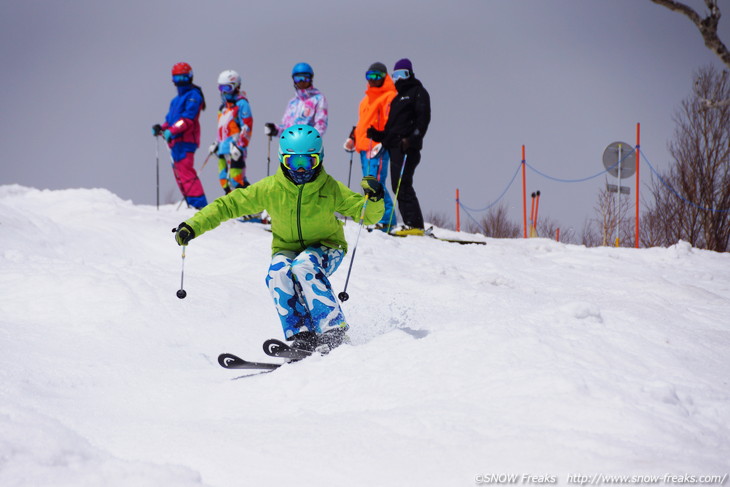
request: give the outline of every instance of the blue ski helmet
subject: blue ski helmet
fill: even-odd
[[[319,133],[314,127],[304,124],[298,124],[285,129],[281,134],[279,141],[279,158],[281,162],[284,155],[289,154],[316,154],[323,157],[323,148],[322,139]]]
[[[303,124],[297,124],[286,129],[280,134],[278,155],[282,168],[296,184],[303,184],[312,180],[320,170],[324,154],[321,135],[314,127]],[[296,164],[289,163],[296,160]]]
[[[308,74],[313,77],[314,73],[313,68],[307,63],[301,62],[294,65],[291,75],[293,76],[296,74]]]

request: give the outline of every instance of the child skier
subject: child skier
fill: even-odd
[[[206,105],[201,88],[193,83],[193,71],[190,65],[184,62],[174,64],[172,71],[172,80],[177,89],[178,95],[171,100],[169,110],[163,124],[155,124],[152,129],[153,136],[163,136],[168,143],[173,161],[173,170],[177,184],[188,205],[198,209],[206,205],[207,201],[202,184],[194,168],[194,154],[200,143],[200,130],[199,119],[200,111],[205,109]]]
[[[292,341],[292,348],[309,351],[333,349],[343,343],[348,325],[328,279],[336,270],[342,261],[347,249],[342,222],[336,217],[335,212],[358,220],[362,217],[365,224],[373,224],[379,220],[384,210],[382,185],[373,177],[364,177],[361,183],[365,196],[353,192],[325,172],[322,162],[324,152],[320,133],[311,126],[300,124],[284,129],[279,138],[279,154],[280,168],[276,173],[242,189],[217,199],[177,228],[175,238],[178,245],[187,245],[190,240],[216,227],[223,221],[243,215],[267,210],[272,218],[272,258],[266,281],[278,312],[286,340]]]
[[[245,187],[250,184],[246,178],[245,171],[245,161],[252,131],[253,119],[250,106],[245,92],[241,90],[241,77],[235,70],[225,70],[218,76],[218,86],[222,102],[218,114],[218,124],[216,141],[210,148],[210,153],[216,153],[218,157],[219,177],[220,184],[226,194],[235,189]]]
[[[326,98],[313,84],[314,72],[312,66],[307,63],[302,62],[296,64],[292,69],[292,79],[295,91],[295,95],[288,103],[283,116],[281,124],[277,125],[271,122],[265,124],[265,134],[271,137],[276,136],[285,129],[291,126],[299,124],[305,124],[313,126],[323,137],[328,127],[328,106]]]

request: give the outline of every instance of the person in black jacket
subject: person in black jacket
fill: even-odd
[[[391,103],[387,122],[382,132],[371,126],[366,135],[375,142],[382,142],[384,148],[389,151],[391,160],[391,187],[397,196],[397,201],[403,222],[403,226],[392,233],[399,235],[424,235],[424,222],[419,202],[413,186],[414,171],[420,162],[423,142],[431,117],[430,96],[419,80],[414,77],[411,60],[404,58],[396,62],[391,76],[394,81],[398,93]]]

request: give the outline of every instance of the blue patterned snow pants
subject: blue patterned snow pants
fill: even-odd
[[[299,332],[308,331],[322,333],[335,328],[349,329],[328,278],[336,271],[344,257],[344,251],[323,246],[311,246],[298,254],[292,251],[277,252],[273,256],[266,280],[266,284],[272,295],[284,332],[285,338],[289,339]]]

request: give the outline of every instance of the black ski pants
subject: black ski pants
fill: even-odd
[[[419,202],[415,191],[413,187],[414,172],[421,159],[421,155],[420,150],[410,148],[404,153],[398,146],[389,148],[390,157],[391,181],[392,190],[394,194],[397,192],[397,204],[404,224],[410,227],[420,228],[424,228],[424,221]]]

